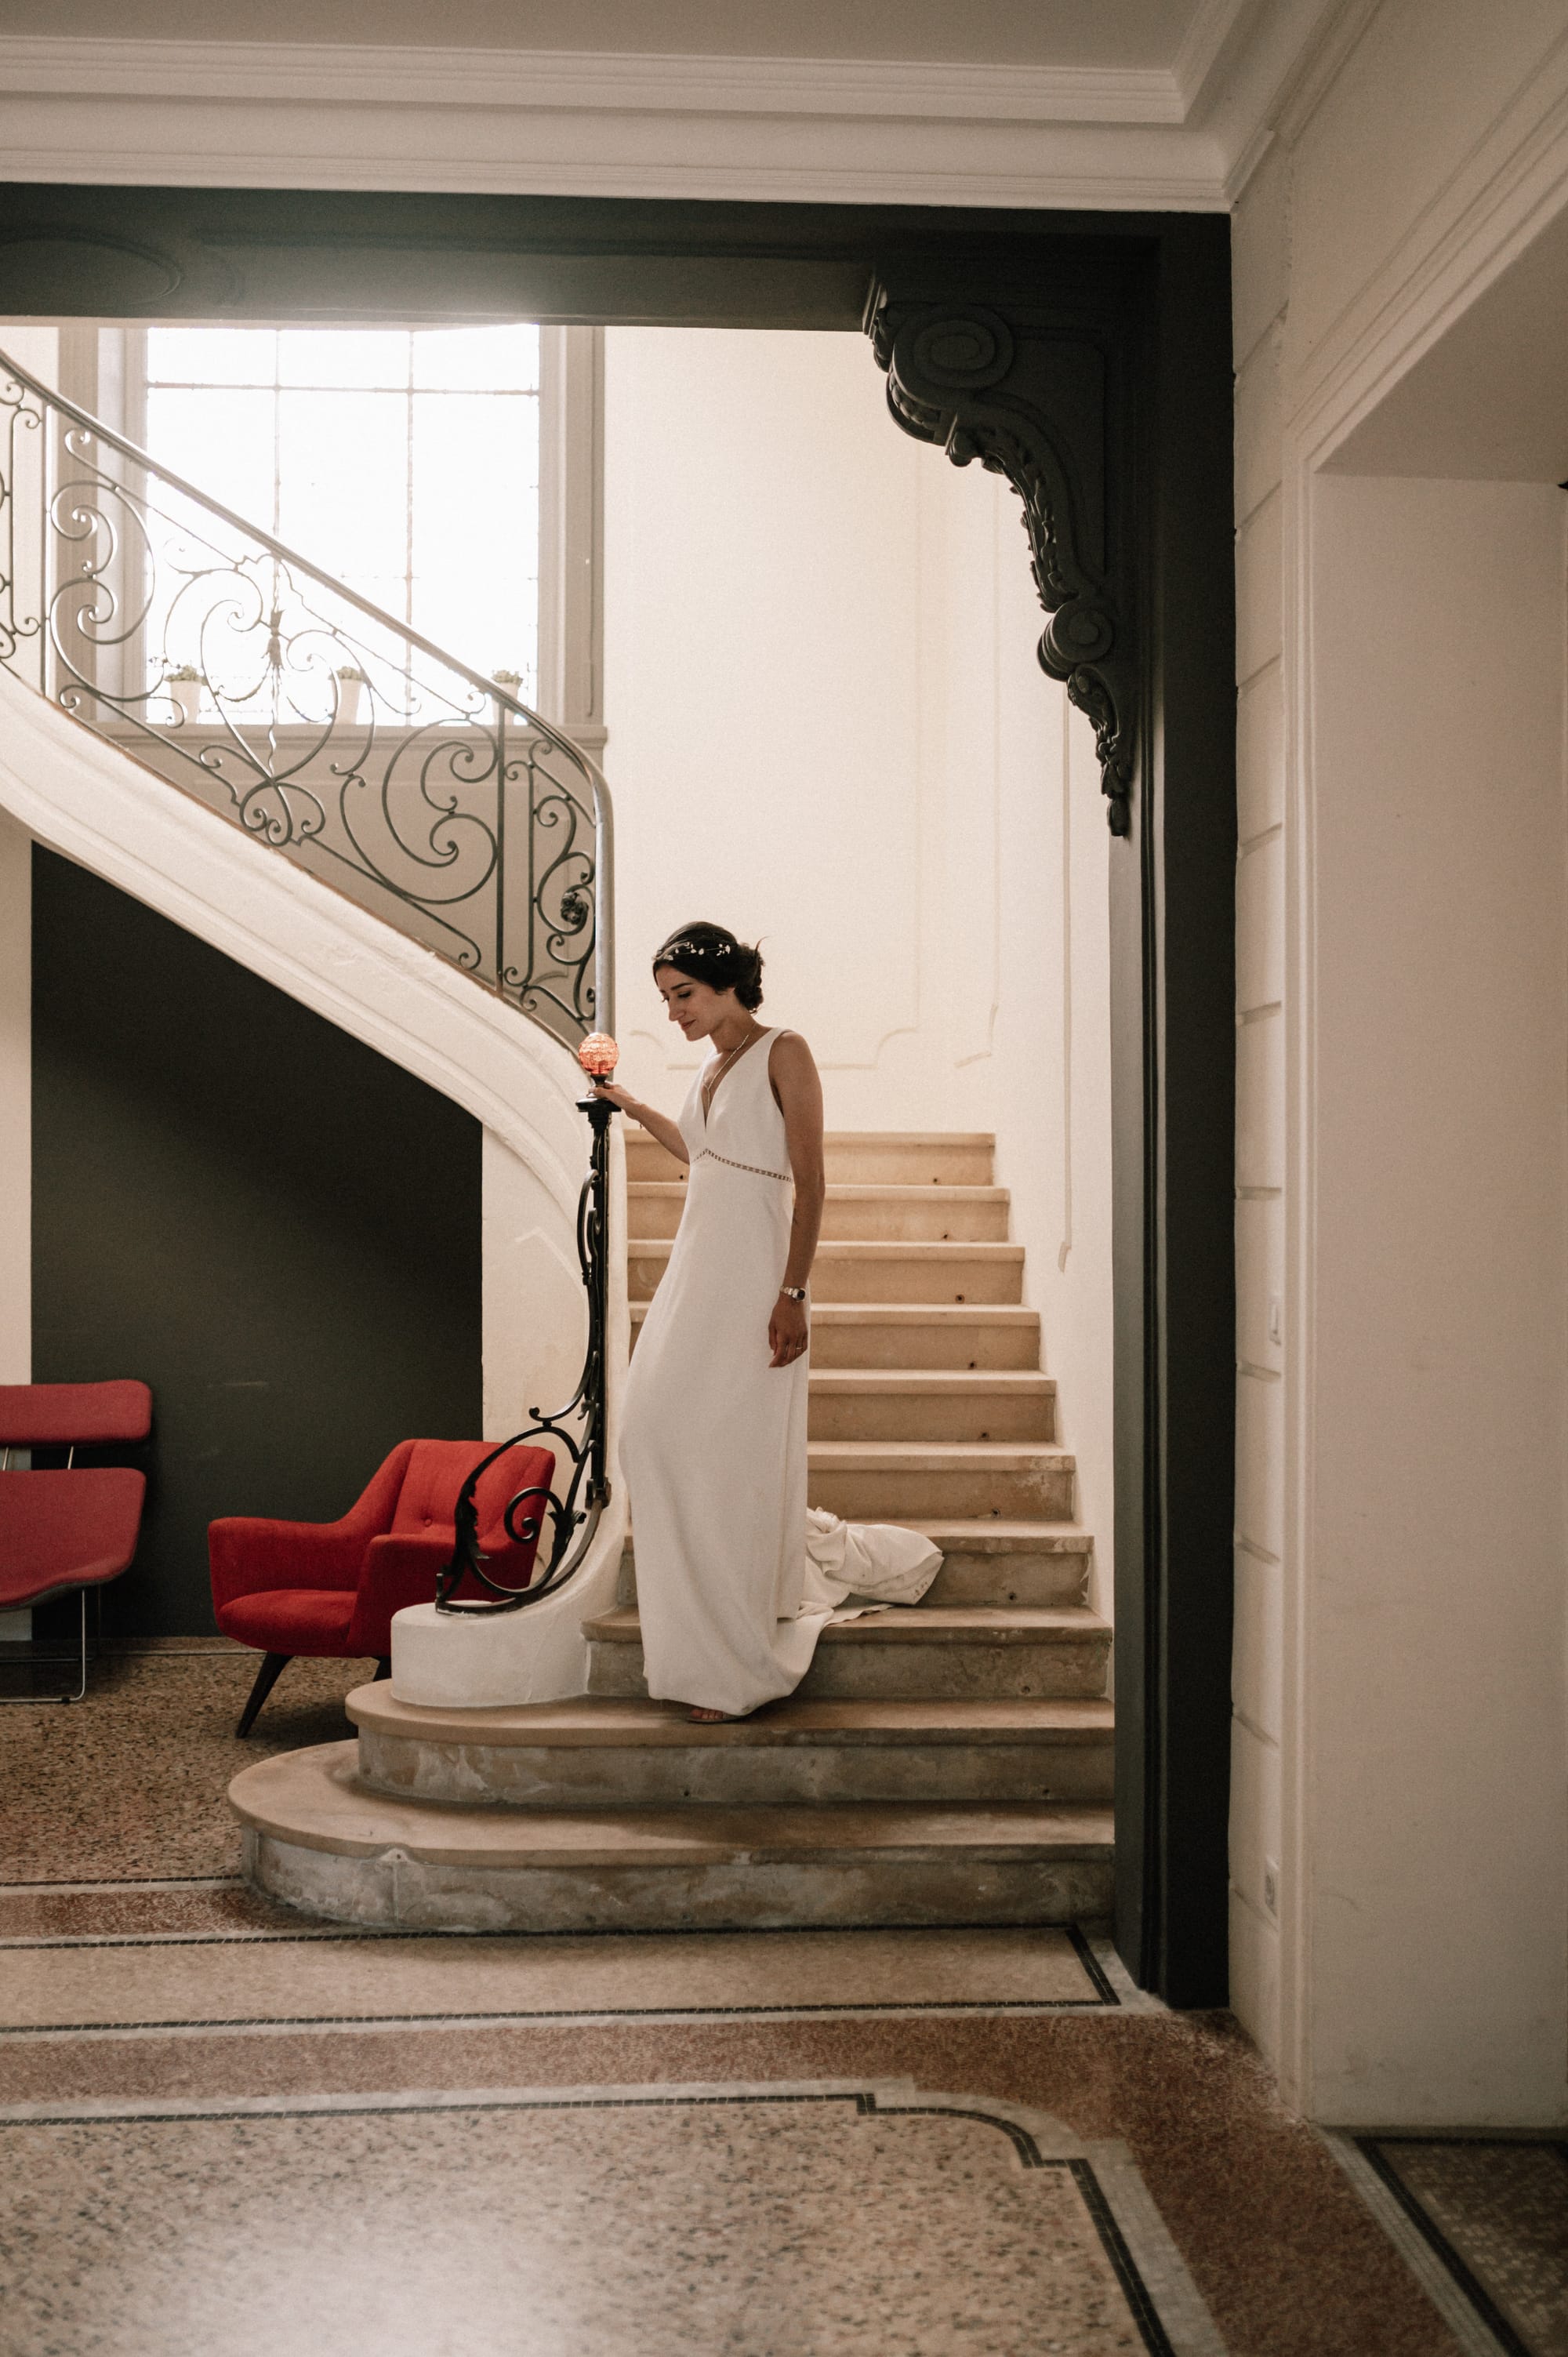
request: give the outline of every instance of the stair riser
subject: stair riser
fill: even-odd
[[[922,1601],[931,1607],[985,1606],[1043,1609],[1086,1602],[1090,1557],[1083,1554],[1041,1553],[1004,1555],[951,1553],[944,1557],[943,1566]]]
[[[1037,1321],[989,1325],[902,1324],[882,1327],[871,1323],[840,1328],[819,1318],[813,1322],[811,1348],[811,1364],[819,1369],[952,1370],[1037,1371],[1041,1346]]]
[[[810,1478],[810,1502],[848,1520],[903,1523],[988,1516],[1010,1520],[1071,1521],[1075,1476],[1069,1470],[1011,1471],[983,1469],[927,1470],[918,1465],[866,1470],[812,1469]]]
[[[246,1874],[255,1886],[297,1910],[331,1920],[385,1929],[555,1932],[601,1931],[1047,1923],[1091,1921],[1112,1911],[1113,1869],[1109,1857],[998,1859],[983,1852],[914,1850],[801,1863],[748,1863],[661,1867],[522,1868],[438,1866],[395,1857],[352,1859],[252,1832],[247,1835]]]
[[[829,1303],[906,1302],[929,1304],[970,1302],[1014,1306],[1021,1301],[1022,1262],[1015,1257],[972,1264],[932,1246],[886,1257],[820,1256],[811,1276],[813,1299]],[[628,1286],[633,1299],[650,1299],[666,1266],[665,1257],[639,1254],[634,1248],[628,1252]]]
[[[959,1371],[1037,1371],[1040,1347],[1037,1320],[1020,1325],[958,1327],[950,1331],[938,1326],[879,1327],[862,1325],[842,1329],[818,1318],[813,1323],[811,1347],[811,1365],[821,1370]],[[632,1349],[636,1347],[641,1321],[632,1326]]]
[[[811,1394],[808,1430],[814,1440],[1039,1441],[1055,1441],[1055,1396],[1047,1391],[1011,1397],[999,1394],[968,1400],[959,1394],[938,1394],[928,1398],[908,1393],[824,1394]]]
[[[913,1700],[1101,1698],[1105,1690],[1109,1639],[1097,1638],[1062,1642],[829,1642],[821,1644],[797,1692],[802,1698]],[[589,1642],[588,1693],[628,1696],[646,1693],[641,1644],[632,1641],[594,1640]]]
[[[1084,1554],[1041,1553],[1011,1555],[949,1555],[921,1602],[933,1608],[983,1606],[1046,1609],[1085,1602],[1090,1558]],[[637,1602],[635,1568],[625,1562],[618,1584],[617,1602],[634,1609]]]
[[[970,1801],[1107,1800],[1112,1795],[1113,1757],[1112,1740],[1001,1745],[901,1745],[808,1744],[703,1747],[557,1746],[533,1748],[435,1745],[361,1733],[359,1749],[361,1780],[383,1793],[466,1805],[499,1804],[552,1808],[696,1804],[758,1805],[922,1801],[942,1805]]]
[[[829,1184],[967,1186],[993,1184],[993,1156],[990,1147],[960,1145],[892,1147],[868,1141],[860,1145],[827,1145],[825,1158]]]
[[[945,1141],[925,1146],[898,1146],[870,1139],[852,1144],[836,1142],[830,1137],[824,1145],[825,1175],[830,1185],[987,1186],[993,1183],[992,1150],[987,1146]],[[666,1183],[682,1179],[684,1168],[651,1139],[628,1127],[627,1131],[627,1167],[628,1181]]]
[[[977,1203],[961,1199],[943,1201],[944,1189],[932,1189],[911,1203],[869,1203],[827,1199],[821,1232],[823,1241],[940,1241],[1003,1242],[1008,1241],[1008,1208],[1005,1201]],[[630,1232],[641,1237],[673,1238],[679,1225],[684,1200],[683,1189],[675,1194],[633,1195],[628,1203]]]

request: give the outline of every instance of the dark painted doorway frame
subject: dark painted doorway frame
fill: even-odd
[[[1116,833],[1111,886],[1116,1459],[1117,1944],[1135,1979],[1176,2005],[1215,2005],[1226,1997],[1234,1368],[1232,1265],[1234,723],[1229,222],[1220,217],[9,184],[0,188],[0,317],[444,319],[526,317],[559,323],[871,329],[903,428],[1007,474],[1022,493],[1047,624],[1041,659],[1096,721]]]

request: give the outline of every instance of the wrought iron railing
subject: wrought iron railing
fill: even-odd
[[[568,1047],[613,1022],[611,802],[603,775],[589,755],[513,695],[216,500],[0,354],[0,664],[266,845],[328,881],[508,999]]]
[[[0,354],[0,665],[270,847],[321,877],[501,996],[579,1055],[588,1076],[613,1069],[612,814],[607,785],[591,757],[513,695],[214,500]],[[443,1611],[508,1611],[557,1591],[583,1562],[607,1498],[607,1367],[609,1102],[589,1095],[591,1160],[577,1207],[577,1244],[589,1323],[582,1373],[573,1398],[489,1453],[456,1501],[456,1544],[436,1594]],[[542,1540],[530,1587],[513,1590],[489,1576],[478,1542],[475,1491],[481,1471],[531,1438],[557,1449],[559,1490],[523,1489],[502,1517],[512,1538]],[[468,1577],[482,1593],[471,1601],[454,1594]]]

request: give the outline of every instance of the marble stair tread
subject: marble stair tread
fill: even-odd
[[[1025,1246],[1006,1241],[913,1238],[824,1239],[817,1248],[817,1259],[840,1262],[865,1259],[888,1261],[914,1256],[925,1261],[958,1258],[995,1265],[1021,1265],[1025,1258]],[[673,1248],[673,1238],[630,1235],[626,1245],[628,1258],[669,1256]]]
[[[1113,1735],[1113,1706],[1106,1699],[838,1700],[788,1696],[746,1720],[695,1725],[682,1704],[634,1696],[582,1695],[544,1703],[478,1709],[439,1708],[401,1702],[384,1679],[352,1690],[344,1705],[352,1722],[364,1732],[428,1743],[502,1747],[713,1749],[792,1748],[804,1745],[867,1748],[909,1745],[1098,1744]]]
[[[886,1200],[928,1203],[937,1196],[944,1203],[1007,1204],[1011,1191],[1004,1187],[970,1182],[859,1181],[828,1181],[825,1191],[829,1200],[849,1203],[875,1203]],[[656,1196],[664,1199],[682,1194],[688,1180],[678,1178],[628,1178],[628,1197],[640,1201]]]
[[[908,1524],[925,1535],[946,1555],[1037,1553],[1088,1554],[1095,1544],[1091,1534],[1077,1523],[983,1516],[921,1520]]]
[[[896,1527],[912,1528],[947,1554],[1090,1553],[1094,1544],[1092,1534],[1077,1523],[983,1517],[950,1517],[936,1519],[888,1518]],[[623,1553],[628,1563],[635,1565],[635,1534],[628,1523]]]
[[[808,1443],[808,1466],[824,1470],[877,1470],[894,1468],[913,1468],[928,1471],[972,1469],[992,1471],[1026,1471],[1044,1467],[1063,1473],[1077,1470],[1073,1452],[1058,1444],[1034,1441],[860,1440],[812,1440]]]
[[[823,1146],[890,1151],[907,1147],[933,1147],[952,1151],[993,1149],[994,1133],[971,1133],[955,1131],[880,1130],[863,1132],[824,1131]],[[657,1141],[628,1129],[628,1143],[650,1159],[660,1150]]]
[[[809,1377],[812,1389],[825,1394],[855,1395],[867,1393],[882,1395],[924,1397],[950,1392],[964,1396],[994,1393],[1008,1396],[1054,1397],[1058,1387],[1055,1379],[1035,1371],[1013,1369],[941,1369],[813,1368]]]
[[[393,1848],[413,1860],[442,1867],[595,1868],[823,1860],[892,1855],[906,1858],[958,1852],[977,1860],[1104,1859],[1112,1854],[1112,1811],[1101,1802],[974,1803],[953,1807],[902,1803],[550,1810],[502,1805],[476,1807],[390,1797],[358,1782],[356,1744],[347,1741],[275,1756],[242,1770],[229,1787],[230,1803],[242,1822],[259,1835],[295,1846],[348,1857],[372,1857]]]
[[[824,1131],[824,1145],[863,1147],[933,1146],[948,1148],[993,1148],[995,1141],[993,1133],[983,1132],[889,1130],[860,1132]]]
[[[1039,1325],[1039,1311],[1024,1304],[873,1301],[813,1304],[812,1321],[847,1328],[868,1325],[900,1327],[983,1325],[1034,1329]],[[637,1299],[630,1306],[634,1322],[645,1318],[651,1304]],[[662,1249],[668,1249],[669,1240],[653,1240]],[[898,1243],[894,1249],[906,1252],[911,1246]],[[638,1248],[633,1243],[628,1252]]]
[[[1110,1623],[1090,1608],[1065,1604],[1052,1607],[949,1606],[890,1606],[873,1609],[853,1620],[831,1623],[821,1631],[819,1644],[894,1643],[946,1645],[957,1641],[992,1645],[1022,1644],[1104,1643],[1111,1634]],[[582,1622],[584,1633],[591,1641],[640,1644],[640,1620],[636,1607],[622,1606]]]

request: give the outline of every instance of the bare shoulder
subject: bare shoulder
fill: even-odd
[[[781,1029],[775,1034],[770,1047],[768,1061],[770,1075],[787,1077],[792,1074],[802,1075],[815,1071],[814,1060],[809,1046],[801,1035],[791,1030]]]

